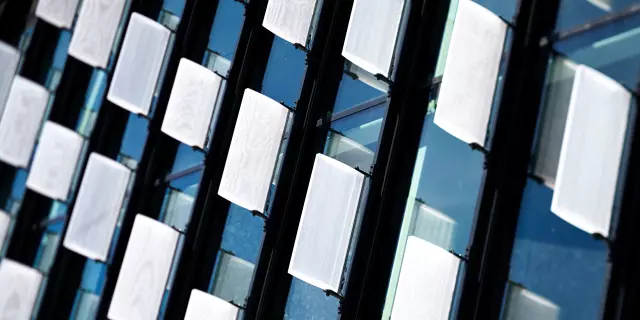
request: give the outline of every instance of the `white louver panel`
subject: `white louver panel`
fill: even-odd
[[[168,29],[156,22],[137,13],[133,13],[130,20],[108,94],[107,99],[117,105],[133,113],[148,115],[162,66],[170,34]]]
[[[49,94],[45,88],[31,81],[16,75],[13,82],[0,123],[0,160],[13,166],[23,168],[27,167],[34,147],[36,138],[46,109],[49,98]]]
[[[61,28],[70,28],[72,25],[78,4],[79,4],[79,0],[39,0],[36,10],[36,16],[56,27]]]
[[[448,53],[438,97],[434,123],[455,137],[469,144],[474,143],[484,147],[498,75],[507,26],[499,17],[480,5],[470,0],[460,0],[451,37]]]
[[[89,158],[79,190],[76,201],[66,233],[63,245],[69,249],[93,260],[106,261],[113,235],[128,185],[131,171],[120,163],[96,153],[92,153]]]
[[[298,44],[305,46],[311,25],[317,0],[269,0],[263,22],[264,27],[276,35],[293,44]]]
[[[48,121],[44,126],[27,180],[26,184],[28,188],[50,198],[55,200],[66,201],[73,178],[83,144],[84,140],[79,134],[58,124]]]
[[[437,246],[414,236],[410,236],[407,241],[392,311],[391,319],[396,320],[422,319],[429,320],[448,320],[453,298],[460,261],[459,258]]]
[[[4,110],[6,101],[9,94],[20,58],[20,53],[13,47],[1,41],[0,42],[0,118],[1,118]]]
[[[166,134],[187,145],[204,149],[211,124],[222,82],[222,78],[210,70],[198,64],[183,58],[180,62],[163,122],[162,129]]]
[[[289,273],[299,279],[324,290],[339,291],[342,274],[359,202],[365,175],[338,161],[321,154],[317,153],[307,192],[299,226],[289,267]]]
[[[388,78],[392,62],[404,7],[404,0],[355,0],[353,6],[342,54],[348,60],[365,70],[375,75],[380,74]]]
[[[244,94],[219,189],[218,194],[228,200],[251,211],[263,212],[276,163],[278,153],[286,123],[288,112],[286,108],[275,101],[250,89],[246,89]]]
[[[36,300],[43,277],[38,271],[32,268],[8,259],[4,258],[0,263],[0,319],[6,319],[27,320],[31,318]]]
[[[564,133],[551,209],[556,215],[580,229],[591,234],[597,233],[608,237],[619,169],[624,143],[631,100],[631,93],[618,83],[597,71],[582,65],[577,69],[572,91],[566,125]]]
[[[160,308],[162,299],[167,283],[179,236],[178,232],[164,224],[139,214],[135,219],[110,306],[108,313],[108,318],[114,320],[139,319],[156,319]]]
[[[210,294],[203,292],[199,290],[193,289],[191,293],[186,313],[184,320],[234,320],[237,318],[238,308],[230,303]]]
[[[105,68],[107,66],[114,41],[126,2],[126,0],[83,0],[73,35],[69,47],[68,51],[70,55],[87,64],[94,67]]]

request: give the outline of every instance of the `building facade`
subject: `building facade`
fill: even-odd
[[[632,319],[640,318],[639,242],[640,180],[640,136],[636,131],[640,88],[640,3],[633,0],[163,0],[3,0],[0,5],[0,312],[9,319]]]

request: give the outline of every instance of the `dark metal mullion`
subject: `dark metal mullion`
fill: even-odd
[[[313,166],[315,154],[322,150],[328,131],[328,126],[315,127],[319,119],[326,119],[337,96],[345,60],[340,56],[353,2],[349,0],[324,0],[314,37],[313,46],[307,56],[307,68],[291,129],[288,144],[266,227],[266,232],[255,272],[252,286],[244,315],[248,319],[283,319],[292,278],[287,272],[292,252],[307,188]]]
[[[410,13],[396,81],[392,87],[391,98],[383,126],[375,164],[373,170],[369,194],[366,201],[352,266],[348,279],[346,295],[341,307],[343,319],[377,319],[381,318],[402,220],[424,121],[427,112],[429,92],[431,91],[431,78],[435,70],[450,1],[428,0],[414,3]]]
[[[635,101],[636,106],[631,123],[633,129],[632,140],[630,146],[629,157],[626,162],[628,165],[624,185],[624,189],[620,207],[619,217],[614,225],[614,232],[612,236],[612,243],[610,253],[610,272],[605,301],[603,305],[603,319],[634,319],[640,317],[640,306],[637,302],[640,297],[640,278],[637,271],[640,266],[640,256],[637,252],[637,245],[640,241],[640,235],[637,231],[637,227],[640,223],[640,196],[640,166],[636,165],[640,162],[640,113],[638,109],[639,103],[637,95]],[[640,81],[637,88],[640,93]]]
[[[97,314],[97,318],[106,318],[133,225],[136,215],[141,214],[154,218],[158,217],[162,200],[159,188],[166,172],[175,158],[178,143],[168,140],[160,131],[175,78],[180,59],[184,57],[193,59],[193,55],[204,54],[208,35],[197,29],[202,27],[201,23],[207,19],[207,15],[212,14],[211,10],[217,5],[217,1],[199,0],[186,0],[182,17],[175,35],[174,45],[169,56],[165,75],[156,105],[153,118],[149,120],[149,127],[143,154],[136,170],[135,178],[129,201],[122,220],[119,239],[115,246],[112,263],[109,267],[108,274]],[[140,5],[145,10],[145,14],[156,14],[160,11],[162,1],[154,0],[141,0]]]
[[[274,36],[261,26],[267,1],[253,1],[246,5],[245,20],[238,42],[235,56],[229,74],[217,122],[207,156],[198,191],[192,210],[189,226],[185,235],[184,246],[180,255],[173,287],[170,293],[166,318],[182,319],[186,310],[191,290],[196,289],[207,292],[220,246],[230,203],[217,193],[245,88],[260,88]]]
[[[61,30],[49,24],[39,18],[35,25],[33,33],[31,37],[30,43],[25,53],[23,64],[20,71],[20,75],[44,86],[46,86],[47,75],[52,65],[52,59],[60,37]]]
[[[539,44],[541,39],[553,32],[560,0],[521,0],[516,18],[517,29],[513,30],[513,37],[502,97],[500,103],[490,152],[486,157],[485,171],[468,254],[469,260],[466,267],[458,310],[458,319],[497,319],[499,316],[509,272],[510,261],[516,232],[521,201],[526,183],[529,163],[548,60],[549,48],[540,48]]]
[[[17,47],[24,31],[31,12],[30,13],[32,6],[38,1],[34,0],[7,0],[0,4],[0,40],[9,44],[15,47]]]
[[[330,122],[337,121],[344,118],[380,105],[388,101],[388,96],[384,95],[386,96],[379,97],[350,108],[346,110],[336,113],[331,116]]]

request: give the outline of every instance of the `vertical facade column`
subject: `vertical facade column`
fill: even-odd
[[[39,312],[40,317],[44,319],[50,318],[54,319],[70,317],[72,313],[77,291],[82,281],[83,271],[87,258],[60,245],[50,271]],[[117,157],[124,134],[129,116],[129,112],[119,107],[106,99],[104,99],[97,115],[97,121],[88,142],[87,154],[97,153],[112,159]],[[129,13],[137,12],[146,16],[157,16],[163,1],[155,0],[133,0]],[[78,104],[78,108],[82,108],[82,100],[90,79],[78,78],[64,86],[72,88],[83,87],[85,90],[75,90],[74,96]],[[69,206],[67,212],[67,225],[75,204],[75,196]],[[69,62],[78,65],[82,68],[86,68],[86,66],[70,56],[68,58]],[[83,72],[87,78],[91,76],[90,67]],[[115,50],[114,62],[118,60],[120,50]],[[125,23],[122,32],[123,38],[129,23]],[[110,84],[108,80],[104,92],[108,92]],[[78,176],[84,176],[84,168],[83,168]],[[122,21],[128,21],[128,16],[124,16]]]
[[[372,175],[370,190],[367,199],[354,255],[345,297],[341,305],[341,314],[346,319],[376,319],[381,318],[397,245],[405,205],[409,191],[413,170],[425,117],[427,113],[428,102],[439,53],[450,1],[442,0],[413,1],[409,15],[395,82],[391,89],[391,97],[383,125]]]
[[[560,0],[524,0],[520,2],[515,24],[508,67],[506,73],[502,99],[500,103],[491,150],[487,157],[484,183],[472,233],[472,240],[458,310],[458,319],[498,319],[500,312],[509,271],[509,266],[516,230],[520,205],[527,176],[529,161],[550,49],[542,40],[553,32]]]
[[[630,120],[633,130],[632,139],[630,146],[627,171],[624,183],[624,192],[621,203],[619,216],[615,225],[615,231],[612,236],[611,250],[609,259],[611,264],[609,283],[607,289],[606,300],[603,306],[603,319],[632,319],[640,316],[640,307],[637,302],[640,296],[640,278],[637,271],[640,266],[640,254],[638,254],[637,244],[640,243],[640,234],[636,231],[640,225],[640,182],[640,132],[640,112],[638,112],[638,102],[640,98],[640,79],[635,96],[635,107]]]
[[[251,1],[247,6],[244,24],[238,41],[236,53],[227,80],[213,137],[204,161],[204,167],[198,193],[194,201],[189,226],[184,237],[184,246],[178,263],[174,285],[169,297],[169,303],[166,313],[166,319],[182,319],[186,311],[192,288],[206,292],[213,272],[217,253],[220,245],[230,203],[218,195],[218,190],[243,96],[244,90],[259,83],[265,70],[273,36],[261,27],[261,23],[266,7],[266,1]],[[192,31],[197,32],[210,24],[194,25]],[[195,61],[203,60],[199,57],[189,57]],[[204,7],[206,1],[201,1]],[[211,19],[215,15],[211,13]]]
[[[149,122],[148,134],[143,153],[137,168],[133,186],[130,196],[130,200],[126,208],[119,235],[120,239],[115,246],[112,264],[109,269],[107,278],[97,314],[97,318],[106,318],[119,273],[127,246],[127,241],[131,233],[136,215],[140,214],[153,217],[158,211],[147,211],[158,178],[173,159],[175,152],[172,154],[159,144],[162,134],[160,130],[180,59],[198,50],[204,51],[207,34],[195,31],[202,17],[213,13],[204,11],[197,13],[195,7],[200,2],[212,2],[200,0],[186,0],[182,17],[175,34],[174,46],[166,64],[165,78],[160,89],[153,117]],[[156,17],[163,1],[154,0],[140,1],[140,6],[146,9],[145,14],[152,15],[151,9]]]
[[[288,269],[309,181],[316,153],[321,152],[328,130],[326,124],[327,118],[337,94],[345,59],[341,55],[353,0],[327,0],[322,2],[322,8],[315,31],[313,45],[307,56],[307,68],[291,129],[290,138],[284,158],[278,184],[272,205],[271,213],[267,221],[265,235],[254,277],[254,281],[244,315],[248,319],[281,319],[284,315],[292,278],[288,273]]]

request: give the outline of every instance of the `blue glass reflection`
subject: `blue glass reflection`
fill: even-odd
[[[640,67],[640,13],[634,16],[611,23],[603,27],[597,28],[554,44],[554,48],[574,61],[595,68],[626,86],[633,89],[637,88],[638,74]]]
[[[121,153],[137,161],[140,161],[148,133],[148,120],[145,118],[134,114],[130,114],[121,147]]]
[[[166,10],[179,17],[181,17],[184,9],[185,4],[185,0],[164,0],[163,7]]]
[[[342,78],[334,106],[333,111],[334,114],[351,108],[363,103],[382,96],[386,96],[387,93],[374,88],[363,82],[343,73]]]
[[[218,5],[210,35],[209,40],[208,48],[229,60],[233,60],[239,38],[244,20],[245,6],[240,2],[232,0],[221,0]]]
[[[387,103],[374,107],[338,120],[331,123],[331,128],[339,132],[346,137],[355,141],[375,153],[377,151],[378,141],[387,104]]]
[[[550,300],[561,308],[560,319],[599,319],[599,310],[605,283],[608,248],[604,242],[596,240],[590,235],[565,222],[550,211],[553,191],[529,179],[525,190],[511,263],[510,280],[520,284],[526,288]]]
[[[275,36],[262,83],[262,88],[261,93],[279,102],[283,102],[290,107],[295,107],[301,89],[306,68],[306,54],[289,43]]]
[[[200,151],[196,150],[189,146],[180,143],[170,174],[176,173],[192,167],[203,163],[204,159],[204,154]]]
[[[264,232],[264,220],[259,217],[255,217],[247,210],[231,203],[224,230],[221,247],[224,250],[232,252],[235,256],[251,263],[256,264],[261,245]]]
[[[89,87],[85,96],[85,108],[91,110],[95,111],[99,110],[105,94],[106,88],[108,81],[107,74],[105,71],[98,69],[94,69],[90,82]]]
[[[18,170],[15,177],[13,182],[11,194],[11,198],[18,200],[22,198],[26,189],[26,181],[28,174],[29,173],[25,170]]]
[[[312,319],[338,319],[339,300],[332,296],[328,296],[320,289],[304,282],[296,278],[293,278],[286,306],[284,320]]]
[[[63,70],[66,62],[68,49],[70,42],[72,33],[69,31],[62,31],[59,38],[58,43],[55,50],[53,60],[53,68],[60,70]]]
[[[195,197],[195,192],[196,194],[202,175],[202,171],[196,171],[198,172],[191,173],[187,175],[170,181],[170,186],[188,195]]]
[[[515,16],[516,12],[517,4],[518,1],[514,0],[473,0],[477,3],[488,9],[497,15],[503,18],[508,21],[512,21],[515,20]]]
[[[81,283],[81,288],[98,295],[101,295],[104,286],[106,274],[107,269],[105,264],[87,258],[83,272]]]
[[[599,18],[605,15],[620,12],[632,5],[637,3],[637,0],[561,0],[556,26],[556,30],[561,31],[587,23]]]
[[[465,254],[469,239],[475,213],[476,204],[483,176],[484,155],[480,152],[472,150],[467,144],[454,137],[433,123],[433,115],[429,115],[425,124],[426,128],[423,132],[420,145],[427,147],[416,197],[420,199],[430,207],[437,210],[451,218],[456,222],[455,230],[451,249],[460,254]]]

